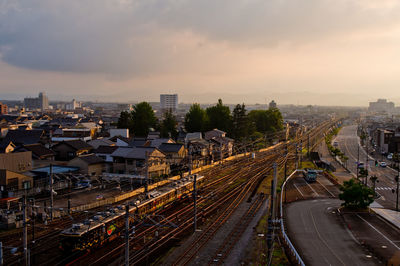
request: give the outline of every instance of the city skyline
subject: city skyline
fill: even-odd
[[[400,55],[398,48],[400,25],[398,14],[400,3],[389,0],[376,2],[351,0],[331,1],[262,1],[258,0],[229,2],[225,0],[216,5],[213,1],[191,1],[87,1],[83,3],[20,0],[1,2],[0,25],[0,99],[16,99],[36,95],[38,91],[46,91],[50,98],[61,100],[77,99],[103,101],[155,101],[161,93],[179,93],[183,102],[215,102],[219,97],[230,103],[263,103],[272,99],[284,104],[304,104],[367,106],[369,101],[379,98],[387,98],[400,103],[398,63]]]

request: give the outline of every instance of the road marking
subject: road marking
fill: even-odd
[[[377,232],[381,235],[390,243],[399,250],[400,250],[400,247],[398,246],[391,240],[387,237],[371,224],[363,218],[357,214],[358,217],[366,223]]]
[[[319,196],[319,195],[312,187],[307,181],[305,181],[306,183],[317,196]]]
[[[295,183],[293,183],[295,188],[299,191],[299,192],[304,198],[304,195],[300,190]]]
[[[324,185],[317,180],[316,179],[317,183],[318,183],[329,193],[334,197],[336,196],[328,190]]]
[[[317,228],[315,220],[311,210],[310,211],[310,215],[312,219],[315,230],[319,238],[331,252],[344,266],[345,264],[336,254],[327,243],[321,236],[318,229]]]
[[[376,187],[376,190],[391,190],[395,188],[389,187]]]

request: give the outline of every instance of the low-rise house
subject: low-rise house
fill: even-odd
[[[73,140],[77,140],[90,141],[92,138],[92,129],[84,128],[65,128],[55,131],[51,140],[54,142],[64,141]]]
[[[195,140],[199,140],[203,139],[202,137],[202,133],[200,132],[195,132],[191,133],[187,133],[185,137],[185,142],[186,144],[190,142]]]
[[[96,149],[92,150],[93,153],[100,158],[104,160],[105,164],[105,171],[109,173],[113,172],[113,157],[110,155],[120,147],[116,146],[100,146]]]
[[[19,196],[19,192],[31,189],[33,186],[33,178],[30,176],[28,176],[18,173],[4,169],[0,169],[0,187],[1,197],[3,198],[10,197]]]
[[[152,140],[159,139],[160,137],[160,132],[149,132],[147,138],[148,140]]]
[[[63,141],[53,146],[52,145],[52,150],[57,153],[56,154],[56,158],[57,160],[68,161],[80,155],[86,154],[90,152],[93,148],[92,146],[83,141],[79,140],[72,140],[70,141]]]
[[[103,159],[98,157],[94,154],[86,154],[77,157],[68,162],[68,166],[80,167],[80,173],[85,174],[92,176],[98,176],[102,174],[104,170],[104,161]]]
[[[212,144],[207,141],[203,139],[195,139],[188,142],[187,145],[188,155],[189,153],[192,157],[192,164],[194,168],[196,168],[207,164],[211,162],[212,158]]]
[[[205,137],[203,137],[207,140],[209,140],[213,138],[221,137],[223,137],[221,138],[226,137],[226,132],[222,131],[223,130],[213,129],[213,130],[205,132]]]
[[[161,151],[156,148],[150,147],[120,147],[115,151],[111,155],[114,161],[113,165],[113,169],[114,173],[127,174],[138,174],[145,175],[147,170],[149,177],[155,177],[164,175],[169,173],[169,167],[166,161],[166,157]]]
[[[159,138],[157,139],[149,140],[149,146],[152,147],[158,148],[164,143],[169,143],[171,144],[176,142],[174,141],[170,138]]]
[[[214,137],[208,141],[213,145],[213,160],[220,160],[227,157],[231,156],[233,152],[233,146],[234,140],[227,137]]]
[[[5,153],[1,153],[0,156],[0,169],[5,169],[11,171],[20,173],[26,171],[30,171],[32,168],[32,153],[31,151],[27,151],[25,152]]]
[[[9,153],[13,152],[16,148],[16,145],[11,141],[4,141],[0,143],[0,153]]]
[[[109,129],[110,136],[111,138],[115,136],[121,136],[127,138],[129,138],[129,129],[126,129],[119,128],[115,129]]]
[[[51,161],[55,159],[55,152],[47,148],[43,145],[39,143],[35,144],[25,145],[18,149],[16,150],[19,151],[31,151],[32,153],[32,159],[37,160],[51,160]]]
[[[9,130],[6,136],[3,141],[7,143],[8,142],[13,142],[17,147],[19,146],[33,144],[40,143],[42,138],[43,136],[44,138],[44,131],[42,130]]]
[[[113,142],[117,146],[122,147],[126,147],[130,145],[130,140],[128,138],[121,136],[115,136],[109,139],[109,140]]]
[[[115,143],[108,139],[104,138],[99,138],[86,142],[90,145],[95,149],[96,149],[100,146],[115,146]]]
[[[173,165],[179,165],[186,156],[187,155],[187,151],[184,146],[183,144],[171,143],[163,143],[157,148],[166,155],[166,158],[167,162],[170,166]]]

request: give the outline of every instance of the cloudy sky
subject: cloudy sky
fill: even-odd
[[[273,99],[281,103],[341,105],[365,105],[378,97],[388,98],[400,105],[400,1],[392,0],[163,0],[0,0],[0,99],[21,99],[25,96],[35,96],[40,91],[46,91],[51,100],[69,100],[73,98],[84,100],[111,101],[158,101],[160,93],[178,93],[181,102],[215,102],[220,97],[228,103],[264,103]]]

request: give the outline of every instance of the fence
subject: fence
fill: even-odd
[[[71,208],[71,211],[82,211],[86,210],[105,205],[116,203],[138,195],[144,192],[144,188],[142,187],[133,191],[117,196],[109,198],[95,202],[82,205]],[[180,175],[174,176],[169,178],[165,180],[160,181],[151,185],[149,185],[148,189],[151,190],[169,183],[172,181],[180,179]],[[209,165],[202,166],[192,170],[192,174],[194,174],[220,164],[221,160]],[[223,161],[228,161],[251,155],[251,152],[244,154],[239,154],[223,159]],[[276,148],[286,143],[278,143],[278,144],[259,150],[259,152],[264,152]],[[184,173],[183,176],[188,176],[189,173]]]
[[[286,184],[290,178],[294,177],[293,176],[297,171],[296,169],[286,180],[283,184],[282,187],[280,201],[280,214],[281,220],[280,218],[281,228],[282,234],[287,245],[289,246],[290,250],[296,259],[299,265],[304,266],[306,265],[298,253],[287,235],[285,231],[283,220],[283,196],[285,189]]]

